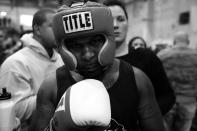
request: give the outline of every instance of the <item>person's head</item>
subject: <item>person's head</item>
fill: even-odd
[[[41,9],[34,14],[33,19],[32,26],[34,37],[37,40],[46,48],[52,48],[56,47],[55,39],[52,28],[52,19],[55,12],[54,10],[46,8],[42,8],[44,9]]]
[[[173,41],[174,45],[177,45],[180,46],[178,45],[183,46],[188,46],[189,44],[189,37],[187,33],[183,31],[178,31],[180,32],[176,32],[174,36],[174,43]]]
[[[2,43],[5,39],[5,33],[4,29],[0,29],[0,44],[2,44]]]
[[[126,35],[127,37],[128,25],[128,16],[125,6],[123,2],[119,0],[107,0],[103,2],[105,3],[104,4],[108,6],[111,10],[114,21],[114,31],[115,37],[116,47],[119,47],[124,41],[125,43]]]
[[[96,79],[103,75],[103,71],[113,63],[115,51],[114,35],[113,28],[113,20],[110,9],[103,5],[98,3],[87,1],[89,2],[83,3],[75,3],[69,7],[65,5],[64,7],[60,8],[60,11],[55,14],[53,21],[53,28],[57,43],[58,43],[58,48],[64,62],[69,68],[70,70],[74,70],[78,72],[82,75],[87,78],[94,78]]]
[[[137,37],[133,37],[129,42],[128,47],[130,51],[133,47],[133,49],[143,48],[147,48],[146,42],[145,41],[142,37],[136,36]]]
[[[20,35],[21,35],[19,31],[13,28],[9,28],[11,29],[8,29],[6,33],[7,37],[11,38],[12,40],[13,45],[14,44],[18,41],[20,40]]]

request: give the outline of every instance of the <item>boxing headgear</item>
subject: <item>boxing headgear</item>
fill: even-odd
[[[103,130],[107,128],[109,126],[111,118],[111,112],[110,101],[108,93],[103,83],[97,80],[91,79],[87,79],[79,82],[68,88],[66,92],[63,95],[57,107],[54,115],[50,123],[50,129],[55,129],[52,131],[68,131],[74,131],[86,129],[94,127],[94,128],[98,129],[98,128]]]
[[[60,9],[60,11],[55,14],[53,21],[53,29],[56,40],[58,44],[60,53],[63,60],[66,65],[68,65],[69,69],[73,70],[76,69],[77,65],[77,61],[75,57],[66,47],[63,43],[63,39],[64,40],[72,38],[92,36],[97,34],[101,34],[105,36],[105,42],[99,53],[98,58],[99,63],[103,66],[106,66],[112,64],[115,52],[114,34],[113,25],[113,18],[111,12],[109,8],[101,4],[93,2],[87,2],[82,4],[80,3],[75,3],[75,6],[67,7],[69,6],[64,6],[64,7]]]

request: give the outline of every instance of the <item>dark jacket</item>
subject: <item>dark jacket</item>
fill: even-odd
[[[152,83],[153,84],[156,97],[158,103],[162,113],[164,115],[170,110],[175,102],[175,96],[170,84],[163,66],[161,61],[160,60],[155,54],[155,53],[150,50],[146,49],[144,49],[138,48],[140,49],[133,50],[129,52],[129,54],[123,56],[117,57],[120,59],[124,60],[134,66],[140,69],[148,76]]]

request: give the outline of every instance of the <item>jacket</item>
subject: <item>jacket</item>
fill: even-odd
[[[0,88],[7,88],[7,89],[12,95],[17,103],[16,106],[16,115],[21,121],[22,122],[28,120],[31,116],[36,106],[36,95],[42,82],[48,75],[49,74],[54,71],[59,67],[63,65],[63,62],[59,54],[54,50],[53,56],[50,58],[48,54],[42,45],[32,37],[34,35],[30,34],[25,34],[21,39],[24,43],[27,46],[10,56],[5,60],[1,66],[0,71]]]

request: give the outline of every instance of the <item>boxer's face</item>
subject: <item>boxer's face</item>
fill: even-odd
[[[114,31],[115,37],[116,47],[118,47],[125,41],[127,33],[128,27],[128,22],[125,12],[124,14],[124,10],[119,6],[115,5],[116,6],[109,6],[110,10],[111,10],[114,21]]]
[[[94,36],[88,37],[84,37],[67,40],[65,42],[67,49],[76,57],[77,61],[77,69],[79,73],[85,77],[92,78],[96,78],[100,75],[101,75],[103,71],[103,67],[99,64],[98,60],[98,56],[99,52],[103,45],[105,41],[105,37],[101,35],[96,35]]]

